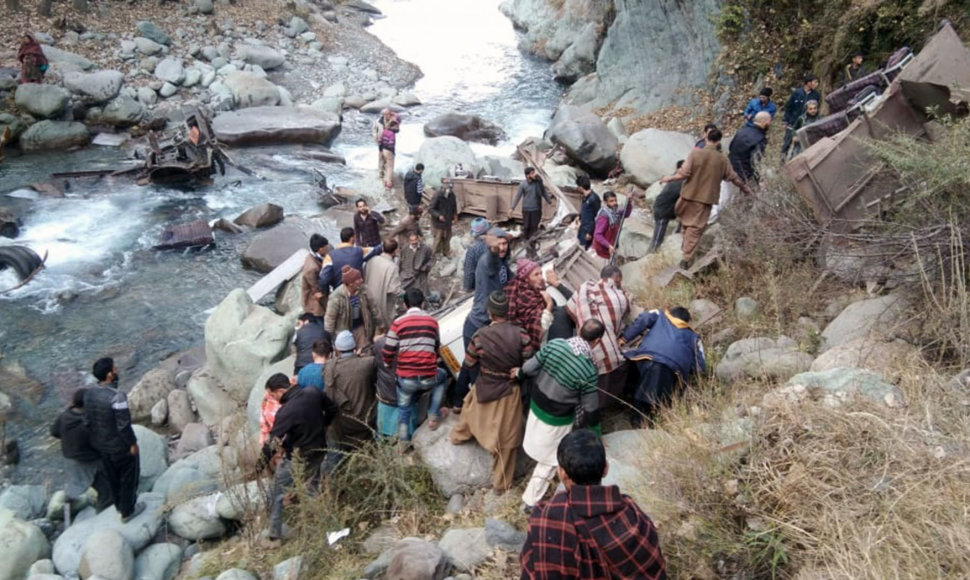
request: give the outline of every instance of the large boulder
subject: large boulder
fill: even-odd
[[[101,113],[101,121],[106,124],[118,127],[130,127],[138,124],[145,118],[146,112],[145,106],[135,98],[126,94],[121,94],[106,104]]]
[[[140,465],[138,490],[143,492],[151,490],[155,482],[168,468],[167,451],[167,442],[163,437],[147,428],[140,425],[133,426],[138,444]]]
[[[47,502],[47,491],[45,486],[39,485],[10,485],[0,495],[0,508],[4,508],[12,512],[14,516],[24,520],[31,520],[44,515]]]
[[[526,532],[519,530],[505,521],[489,517],[485,521],[485,538],[488,545],[492,547],[496,547],[511,553],[520,553],[527,536]]]
[[[633,181],[642,187],[647,187],[664,176],[675,172],[677,161],[686,159],[693,147],[694,138],[684,133],[649,128],[637,132],[630,136],[620,152],[620,161],[625,171]]]
[[[260,106],[220,114],[213,121],[212,126],[217,138],[224,143],[232,145],[275,144],[292,143],[310,143],[329,144],[340,128],[341,124],[339,115],[308,107],[290,107]]]
[[[452,136],[467,141],[481,142],[494,145],[506,138],[506,134],[498,125],[474,115],[449,112],[436,117],[425,124],[423,130],[425,135],[429,137]]]
[[[132,548],[121,534],[115,529],[108,528],[94,531],[87,540],[83,549],[78,571],[81,578],[86,580],[92,577],[102,578],[106,580],[132,580],[134,573],[134,554]]]
[[[433,544],[417,538],[403,538],[390,550],[388,571],[384,577],[399,580],[441,580],[445,577],[448,566],[447,560],[442,550]]]
[[[66,71],[74,72],[79,71],[85,71],[94,68],[94,63],[86,58],[77,54],[56,48],[52,46],[44,46],[43,51],[45,56],[51,65]]]
[[[205,329],[207,364],[219,378],[235,401],[244,403],[249,395],[251,385],[267,366],[285,357],[288,351],[294,318],[278,316],[269,309],[255,305],[243,289],[236,289],[231,292],[215,310],[206,322]]]
[[[196,416],[194,411],[193,411],[189,395],[186,390],[174,390],[167,395],[168,411],[168,425],[173,431],[180,432],[189,424],[196,421]]]
[[[178,460],[210,446],[214,443],[209,427],[203,423],[189,423],[182,431],[173,455],[173,459]]]
[[[56,85],[42,84],[31,84],[19,84],[15,94],[15,104],[35,117],[46,118],[60,117],[67,107],[70,100],[70,92]]]
[[[179,545],[168,543],[161,543],[148,546],[138,555],[134,562],[134,580],[173,580],[179,571],[181,563],[183,551]]]
[[[165,366],[160,366],[146,372],[128,394],[129,408],[133,421],[140,422],[147,421],[150,417],[152,408],[158,401],[166,399],[169,393],[176,389],[175,377],[173,371]]]
[[[158,63],[154,71],[154,76],[161,81],[170,83],[174,85],[180,85],[185,79],[185,70],[181,58],[173,57],[167,57]]]
[[[238,108],[276,106],[280,103],[280,92],[278,87],[264,77],[251,72],[239,71],[233,71],[226,76],[223,82],[232,94],[234,104]]]
[[[436,487],[446,498],[458,493],[469,493],[481,488],[489,487],[491,483],[491,474],[492,458],[489,452],[473,441],[454,446],[449,439],[450,432],[458,422],[457,418],[450,416],[434,432],[424,424],[414,433],[412,444],[416,452],[430,472]],[[461,469],[454,468],[461,465]]]
[[[816,401],[831,407],[838,407],[860,398],[879,405],[893,408],[905,405],[905,397],[898,387],[889,383],[879,374],[860,369],[844,367],[818,372],[804,372],[791,377],[784,386],[766,394],[763,399],[763,405],[795,404],[807,401]]]
[[[256,480],[237,484],[220,494],[215,506],[216,513],[223,519],[238,521],[244,521],[249,515],[264,511],[266,504],[266,494],[262,483]]]
[[[89,97],[94,102],[99,103],[109,101],[118,95],[124,80],[124,75],[118,70],[102,70],[90,73],[69,73],[64,76],[64,86],[75,93]]]
[[[171,530],[182,538],[194,541],[212,539],[220,537],[226,533],[227,527],[216,511],[215,507],[219,494],[210,494],[210,495],[194,498],[176,506],[169,516],[168,523]]]
[[[460,571],[471,572],[489,556],[491,551],[486,540],[486,533],[484,528],[453,529],[446,530],[438,544],[438,546],[444,553],[452,565]]]
[[[0,509],[0,580],[23,580],[31,566],[34,562],[49,557],[51,552],[50,542],[38,526],[21,520],[8,510]]]
[[[164,45],[169,45],[171,42],[169,35],[159,27],[151,21],[145,20],[137,23],[136,28],[138,35],[142,37],[147,38],[157,43]]]
[[[564,105],[559,107],[544,137],[562,146],[570,158],[596,174],[604,176],[616,165],[618,142],[617,138],[600,119],[588,109],[574,106]]]
[[[731,344],[716,369],[716,374],[719,379],[726,382],[734,382],[744,378],[785,379],[795,374],[806,371],[811,367],[814,358],[799,349],[797,342],[785,336],[775,339],[764,337],[742,339]]]
[[[239,476],[239,451],[231,447],[222,447],[218,445],[212,445],[203,449],[173,463],[156,482],[152,492],[167,498],[170,503],[175,503],[203,495],[209,494],[217,489],[221,480]]]
[[[858,338],[829,349],[816,358],[810,369],[813,373],[841,367],[850,367],[879,372],[888,376],[899,373],[906,369],[912,368],[912,364],[919,360],[919,350],[912,345],[902,340],[883,340],[863,338]]]
[[[284,214],[282,206],[271,203],[265,203],[249,209],[235,218],[233,223],[254,228],[263,228],[273,226],[283,220]]]
[[[504,179],[523,179],[525,164],[520,161],[507,157],[493,156],[489,155],[481,158],[482,163],[482,167],[478,174],[479,178],[486,176],[496,177]]]
[[[456,164],[461,163],[463,167],[474,175],[478,173],[480,165],[475,155],[467,143],[456,137],[446,136],[425,139],[414,158],[415,164],[423,163],[425,167],[422,177],[426,187],[436,187],[440,186],[442,178],[450,177]]]
[[[884,338],[892,335],[897,328],[905,320],[907,305],[898,295],[889,295],[881,297],[863,300],[849,304],[822,332],[822,351],[861,338]]]
[[[584,28],[576,35],[572,43],[562,53],[559,59],[553,66],[554,77],[560,82],[571,83],[595,70],[596,54],[598,48],[600,26],[593,22],[588,22]]]
[[[139,495],[138,500],[147,506],[143,512],[128,522],[123,523],[117,510],[113,507],[107,509],[96,515],[93,508],[89,508],[77,516],[74,524],[62,533],[54,543],[52,558],[59,574],[66,576],[77,575],[83,551],[88,539],[95,531],[109,529],[119,532],[136,553],[147,546],[161,526],[164,514],[163,509],[165,501],[163,497],[153,492]]]
[[[74,122],[44,120],[30,126],[20,137],[19,141],[21,149],[26,152],[58,150],[62,150],[85,145],[90,141],[90,134],[85,124]]]
[[[327,234],[321,221],[299,217],[289,216],[281,223],[256,235],[250,242],[241,255],[242,264],[246,267],[257,271],[267,273],[281,264],[295,252],[308,246],[310,236],[314,233]]]
[[[189,397],[194,403],[199,416],[203,423],[209,426],[218,425],[224,418],[233,415],[238,409],[238,404],[226,389],[221,381],[214,375],[212,370],[208,366],[194,372],[189,379],[186,389]]]
[[[284,62],[284,58],[282,54],[275,49],[268,46],[254,45],[245,45],[238,48],[238,55],[239,59],[248,64],[258,66],[264,70],[271,70],[282,66]]]

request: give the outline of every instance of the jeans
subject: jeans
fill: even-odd
[[[437,420],[440,416],[440,409],[446,383],[447,373],[444,369],[438,368],[435,376],[409,378],[398,377],[397,399],[399,412],[398,423],[398,435],[400,441],[410,441],[411,436],[409,428],[414,403],[420,394],[426,391],[431,391],[431,397],[428,412],[429,417]]]
[[[277,466],[269,494],[269,539],[279,539],[283,537],[282,522],[283,503],[284,498],[289,489],[293,487],[294,483],[292,459],[283,459]],[[319,483],[321,469],[324,456],[317,454],[312,454],[305,459],[303,474],[311,491],[315,491]]]

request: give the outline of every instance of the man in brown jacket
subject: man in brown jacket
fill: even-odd
[[[333,426],[333,448],[328,455],[328,467],[335,467],[344,452],[374,438],[373,426],[376,407],[376,393],[375,386],[377,370],[372,352],[360,357],[356,352],[356,344],[352,333],[343,330],[334,340],[336,355],[325,363],[323,372],[326,394],[338,405],[340,412]]]
[[[327,239],[323,236],[315,233],[311,237],[309,243],[311,253],[307,256],[303,265],[301,278],[302,302],[303,311],[316,317],[322,319],[326,311],[327,297],[319,288],[318,281],[324,257],[327,253],[329,244]]]
[[[721,180],[730,181],[739,187],[744,194],[751,194],[750,188],[733,170],[727,158],[718,149],[722,136],[721,130],[714,128],[707,133],[705,147],[691,151],[686,161],[675,174],[661,178],[660,183],[685,180],[679,199],[676,203],[674,210],[683,228],[682,259],[679,266],[684,269],[688,268],[699,244],[701,237],[707,226],[712,207],[719,202]]]
[[[370,300],[363,281],[360,271],[345,265],[342,270],[342,284],[330,295],[324,319],[324,330],[335,337],[341,332],[345,330],[351,331],[358,347],[363,348],[372,344],[376,325],[383,323],[377,309]]]

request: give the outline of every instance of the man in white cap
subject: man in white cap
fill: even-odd
[[[337,355],[326,362],[323,371],[324,382],[327,386],[327,393],[341,410],[334,424],[334,446],[337,451],[331,450],[327,462],[328,471],[338,463],[343,451],[373,438],[371,427],[373,423],[376,402],[374,385],[376,380],[376,367],[371,353],[359,357],[356,352],[357,345],[352,332],[345,330],[337,334],[334,344]]]

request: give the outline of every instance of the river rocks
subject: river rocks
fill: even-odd
[[[244,266],[257,271],[267,273],[282,263],[298,250],[307,247],[310,236],[314,233],[326,234],[322,225],[319,221],[290,216],[281,223],[268,230],[261,232],[253,238],[243,252],[241,259]]]
[[[126,523],[122,523],[117,510],[113,507],[105,510],[99,514],[93,515],[94,509],[90,508],[78,516],[76,522],[59,536],[54,545],[52,558],[59,574],[69,576],[77,574],[81,559],[82,552],[89,538],[95,531],[109,529],[119,532],[136,553],[146,546],[155,535],[162,524],[164,498],[153,492],[139,495],[138,500],[146,505],[145,511]]]
[[[87,579],[95,576],[107,580],[131,580],[134,575],[134,555],[131,547],[118,531],[109,528],[94,531],[85,543],[80,562],[78,572],[82,579]]]
[[[740,320],[752,320],[761,312],[760,305],[754,298],[743,296],[736,299],[734,307],[736,317]]]
[[[224,418],[236,412],[238,408],[237,403],[223,387],[222,383],[217,379],[209,368],[205,367],[193,373],[188,382],[187,387],[188,395],[194,403],[199,416],[206,425],[212,426],[216,425]]]
[[[451,176],[452,171],[456,164],[461,163],[463,167],[474,175],[478,174],[479,164],[475,155],[467,143],[456,137],[446,136],[425,139],[414,158],[415,164],[423,163],[425,167],[422,177],[426,188],[440,186],[442,178]]]
[[[43,51],[50,64],[67,72],[85,71],[94,68],[94,63],[82,56],[50,46],[44,46]]]
[[[385,577],[397,580],[443,580],[446,574],[447,566],[447,561],[443,552],[439,547],[417,538],[405,538],[397,543],[390,551],[387,573]]]
[[[40,485],[10,485],[0,495],[0,507],[7,509],[15,516],[24,520],[31,520],[44,515],[47,501],[47,492],[45,487]]]
[[[485,524],[485,537],[487,544],[491,547],[496,547],[507,552],[516,553],[520,552],[525,542],[527,534],[504,521],[492,518],[487,518]]]
[[[485,528],[471,528],[469,529],[450,529],[445,532],[439,542],[438,546],[453,566],[462,571],[471,572],[489,556],[490,550],[486,542]]]
[[[164,46],[150,39],[143,37],[136,37],[134,40],[137,52],[144,55],[151,56],[164,52]]]
[[[103,108],[101,116],[101,122],[118,127],[130,127],[138,124],[145,118],[146,112],[144,105],[128,94],[121,94],[110,102]]]
[[[70,92],[58,86],[46,84],[23,84],[17,87],[15,95],[15,105],[36,117],[47,118],[58,117],[64,112],[68,105],[70,98]]]
[[[591,25],[605,31],[609,13],[613,8],[612,3],[598,2],[550,2],[543,0],[508,0],[500,6],[501,11],[523,32],[521,47],[551,61],[556,61],[568,51],[585,55],[589,49],[584,46],[573,48],[574,43],[586,44],[587,38],[582,38],[586,33],[586,29]],[[553,66],[554,70],[570,68],[570,62],[556,62]],[[595,63],[595,45],[599,39],[597,34],[594,40],[592,59]],[[561,77],[564,81],[571,82],[567,77]]]
[[[208,447],[214,443],[209,429],[205,424],[199,423],[189,423],[183,429],[173,457],[177,460]]]
[[[303,556],[295,556],[277,564],[273,569],[272,580],[300,580],[305,569]]]
[[[903,394],[897,387],[885,381],[881,375],[861,369],[842,367],[819,372],[807,372],[798,374],[790,378],[784,386],[765,395],[763,405],[775,405],[783,403],[796,404],[809,400],[820,402],[825,406],[838,407],[850,402],[857,398],[864,398],[873,403],[891,408],[904,406],[905,402]]]
[[[22,580],[33,563],[37,561],[50,556],[51,549],[49,541],[39,527],[15,517],[13,513],[7,510],[0,509],[0,580]]]
[[[251,481],[244,483],[236,484],[219,495],[215,505],[216,513],[221,517],[228,520],[242,521],[247,515],[264,511],[266,503],[266,494],[259,481]]]
[[[153,488],[153,492],[167,498],[170,502],[174,502],[209,493],[217,489],[223,467],[231,475],[237,468],[233,465],[236,454],[234,450],[223,449],[217,446],[213,445],[177,461],[170,466],[162,476],[158,478]]]
[[[93,102],[99,103],[109,101],[118,95],[124,80],[124,75],[118,70],[103,70],[90,73],[69,73],[64,76],[64,86],[75,93],[84,95],[91,98]]]
[[[225,76],[223,83],[231,92],[235,106],[239,108],[258,107],[271,107],[280,104],[280,93],[278,88],[264,77],[251,72],[239,71],[233,71]]]
[[[634,182],[643,187],[647,187],[664,176],[674,173],[677,161],[686,159],[693,147],[694,138],[686,134],[649,128],[638,132],[629,137],[620,154],[620,160],[624,169]]]
[[[165,399],[176,387],[174,373],[167,367],[157,367],[146,372],[128,394],[129,408],[133,421],[143,422],[149,419],[152,407],[159,401]]]
[[[417,453],[430,472],[436,487],[446,498],[456,493],[467,493],[490,485],[492,459],[490,454],[475,442],[471,441],[460,445],[452,445],[449,439],[450,432],[458,422],[457,418],[449,416],[434,432],[423,424],[414,434],[412,443]],[[454,469],[455,465],[461,465],[462,469]]]
[[[167,57],[159,62],[156,66],[154,72],[154,76],[160,80],[175,85],[181,84],[185,78],[185,71],[183,63],[181,59],[176,57]]]
[[[615,166],[618,140],[599,118],[587,109],[566,105],[559,107],[544,137],[562,146],[571,158],[595,173],[604,176]]]
[[[191,405],[188,393],[183,390],[176,390],[169,393],[167,398],[168,408],[168,424],[171,429],[177,432],[181,432],[186,426],[196,420],[195,414]]]
[[[258,577],[245,570],[237,568],[232,568],[221,573],[215,580],[259,580]]]
[[[276,50],[267,46],[245,45],[238,48],[238,55],[239,59],[248,64],[258,66],[264,70],[271,70],[282,66],[284,62],[284,57]]]
[[[263,228],[275,225],[283,220],[283,207],[272,203],[265,203],[260,205],[252,207],[234,219],[233,222],[238,225],[254,228]]]
[[[22,150],[26,152],[37,151],[62,150],[85,145],[90,141],[90,133],[84,124],[76,122],[56,121],[45,120],[32,125],[21,135],[19,142]]]
[[[59,521],[63,520],[64,514],[63,509],[67,499],[65,491],[62,489],[54,492],[47,505],[45,515],[46,519],[53,521]],[[81,497],[74,499],[71,503],[71,512],[75,513],[79,512],[85,508],[96,504],[97,497],[97,493],[93,488],[89,488]]]
[[[855,302],[849,305],[823,330],[822,335],[823,342],[822,351],[859,338],[876,338],[890,336],[897,326],[903,323],[906,309],[906,303],[896,295],[889,295]]]
[[[900,371],[919,361],[919,352],[917,348],[904,341],[896,339],[887,341],[867,338],[858,338],[829,349],[820,355],[812,364],[810,369],[813,373],[841,367],[850,367],[869,370],[889,375]]]
[[[311,143],[328,144],[340,128],[340,117],[332,113],[325,112],[309,107],[254,107],[218,115],[213,121],[212,126],[216,135],[224,144],[238,145],[300,143]]]
[[[140,472],[138,489],[143,492],[151,490],[155,482],[168,468],[167,453],[167,444],[164,438],[150,430],[140,425],[133,425],[139,448]]]
[[[480,142],[495,145],[500,141],[506,138],[505,132],[497,125],[474,115],[451,112],[436,117],[424,125],[424,134],[429,137],[453,136],[466,141]]]
[[[799,350],[796,342],[784,335],[776,339],[765,337],[742,339],[731,344],[716,369],[716,374],[719,379],[726,382],[732,382],[745,378],[784,379],[809,369],[813,361],[811,356]]]
[[[214,5],[212,0],[195,0],[193,4],[194,8],[201,14],[208,15],[212,14],[214,11]]]
[[[651,244],[653,233],[653,220],[647,218],[643,210],[634,208],[630,216],[624,220],[616,248],[619,255],[629,260],[634,260],[647,255]],[[622,209],[627,201],[621,193],[618,197],[618,207]]]
[[[54,575],[56,572],[53,562],[49,559],[42,559],[31,565],[28,571],[28,578],[37,575]]]
[[[279,316],[266,308],[254,305],[248,295],[240,288],[231,292],[215,310],[206,322],[205,329],[207,363],[221,380],[236,401],[245,403],[250,391],[250,387],[265,367],[285,357],[288,351],[293,319]]]
[[[217,493],[191,499],[176,506],[169,516],[168,523],[171,530],[181,537],[190,540],[202,540],[218,538],[225,534],[227,529],[225,524],[216,512],[215,507],[217,499]]]
[[[173,580],[179,571],[183,552],[181,547],[175,544],[167,543],[149,545],[138,555],[134,562],[134,580]]]
[[[136,26],[137,32],[140,37],[144,37],[162,45],[171,45],[171,40],[168,34],[152,22],[147,20],[138,22]]]

